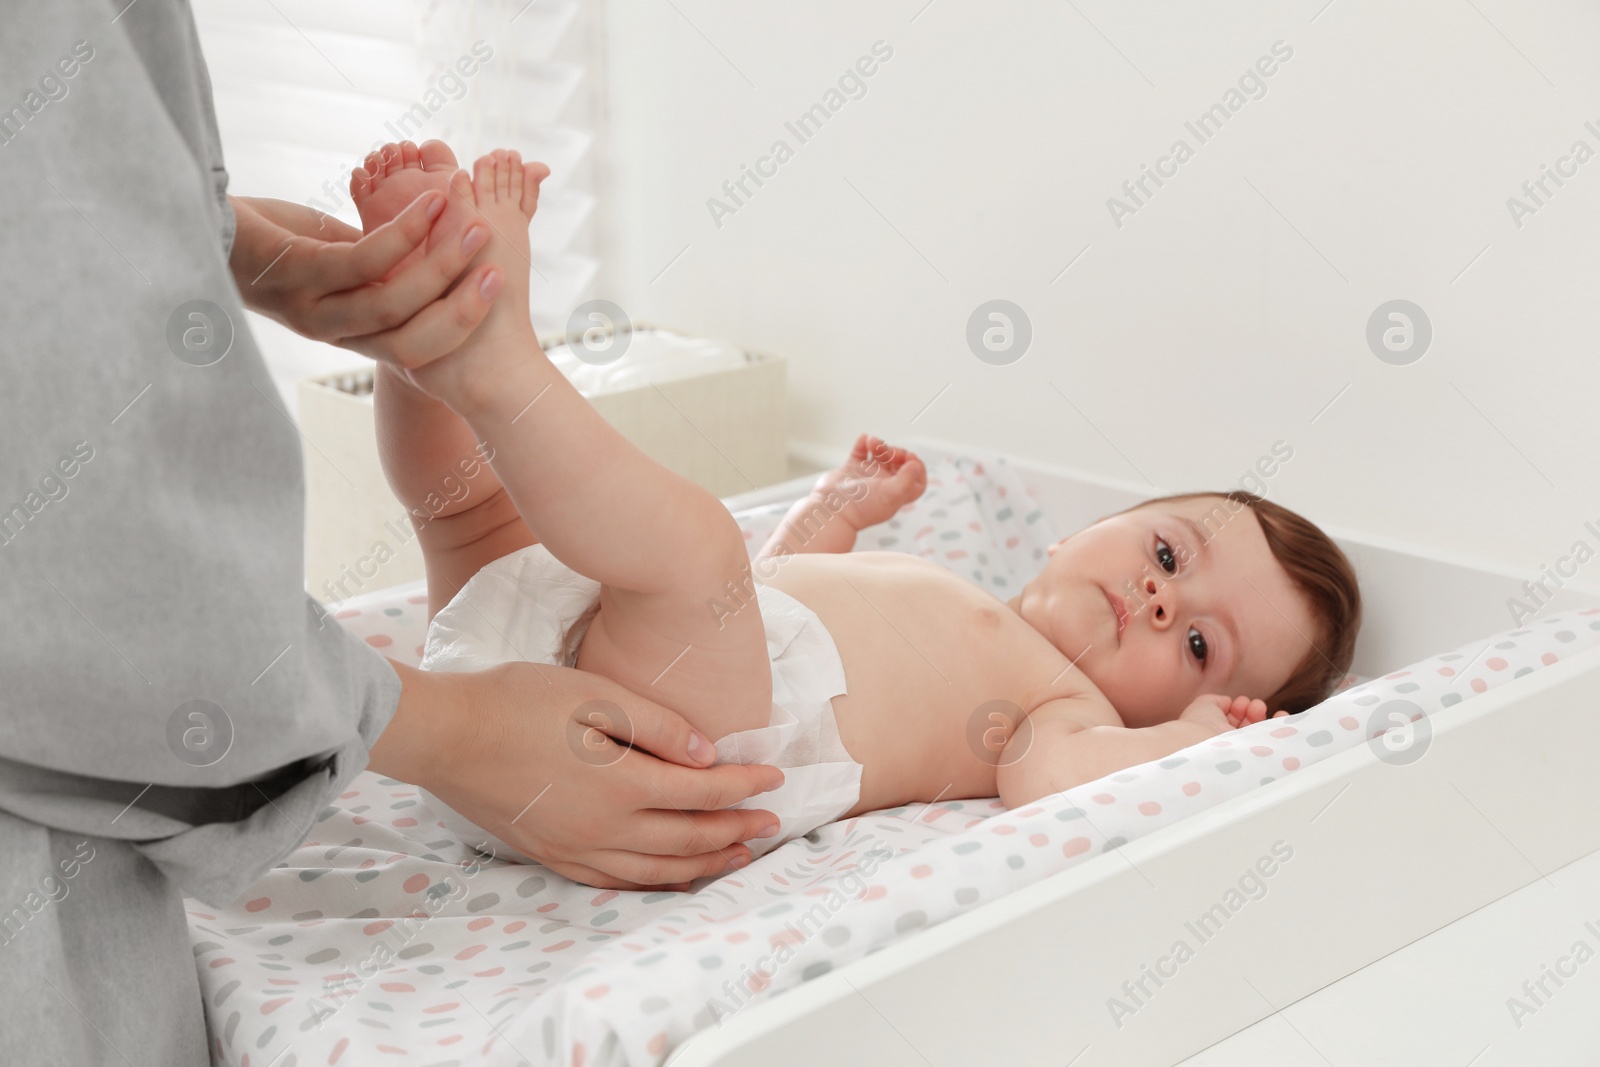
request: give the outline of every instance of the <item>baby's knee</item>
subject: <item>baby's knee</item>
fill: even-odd
[[[742,529],[720,500],[707,493],[707,505],[701,509],[692,527],[692,539],[684,546],[686,558],[681,560],[682,572],[687,583],[697,585],[709,583],[720,586],[723,582],[748,580],[750,557]]]

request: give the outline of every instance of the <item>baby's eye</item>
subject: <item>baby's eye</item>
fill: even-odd
[[[1208,654],[1208,648],[1204,637],[1196,630],[1191,628],[1188,633],[1188,642],[1189,648],[1199,662],[1204,664]]]
[[[1172,574],[1176,573],[1177,563],[1175,555],[1165,541],[1158,538],[1156,552],[1158,562],[1167,573]]]

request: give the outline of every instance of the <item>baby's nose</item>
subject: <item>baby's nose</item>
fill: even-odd
[[[1153,623],[1159,627],[1170,624],[1175,606],[1173,602],[1176,594],[1172,587],[1172,583],[1158,584],[1155,579],[1147,575],[1144,580],[1145,591],[1149,598],[1149,610]]]

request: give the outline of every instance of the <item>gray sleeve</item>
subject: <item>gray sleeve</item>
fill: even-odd
[[[303,487],[300,443],[252,339],[227,262],[232,223],[206,77],[187,3],[173,0],[25,0],[0,37],[0,184],[9,202],[0,233],[0,604],[0,810],[50,828],[130,841],[189,894],[224,904],[300,841],[330,798],[361,768],[399,700],[400,682],[385,659],[323,614],[303,589]]]

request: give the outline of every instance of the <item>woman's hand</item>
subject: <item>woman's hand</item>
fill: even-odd
[[[425,672],[393,663],[405,689],[393,720],[371,751],[371,769],[427,788],[461,814],[557,872],[590,885],[621,889],[679,885],[749,863],[750,851],[742,842],[779,823],[775,814],[760,810],[719,810],[782,784],[782,771],[763,765],[706,766],[715,758],[714,748],[679,716],[601,676],[553,666],[516,662],[473,673]]]
[[[301,205],[271,199],[230,197],[238,224],[229,264],[245,305],[310,338],[337,345],[403,368],[418,367],[455,350],[486,316],[504,275],[487,265],[461,276],[489,234],[483,225],[469,227],[461,240],[446,240],[389,278],[390,273],[410,251],[423,244],[446,203],[444,193],[425,193],[390,222],[365,235],[330,216]]]

